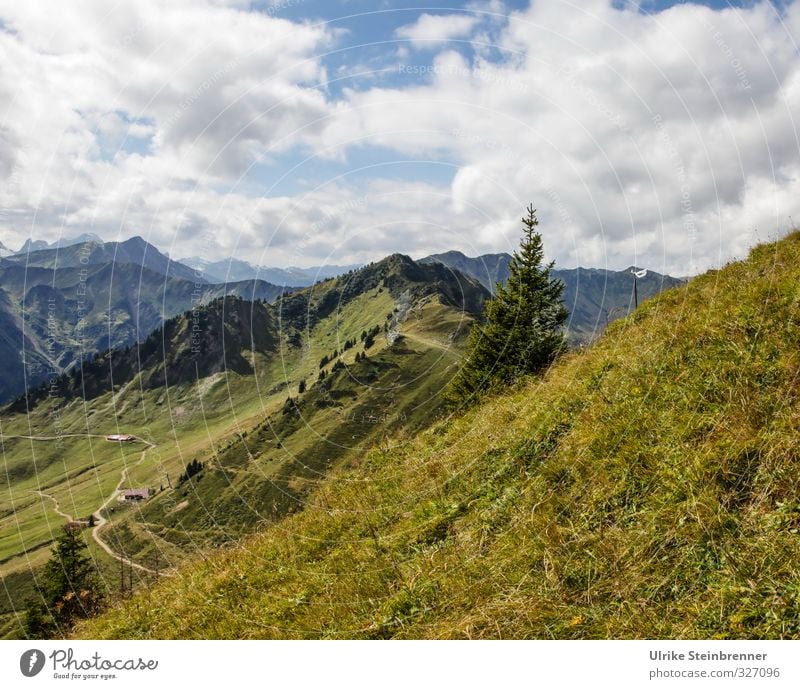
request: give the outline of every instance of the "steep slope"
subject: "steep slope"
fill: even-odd
[[[11,298],[4,290],[0,289],[0,401],[8,399],[17,394],[30,383],[38,383],[47,378],[55,368],[52,347],[44,349],[24,331],[21,321],[15,313]]]
[[[568,336],[572,344],[586,344],[602,333],[609,323],[628,314],[634,307],[632,268],[621,271],[587,268],[555,269],[552,276],[565,284],[563,300],[570,314],[567,326]],[[505,253],[483,255],[473,259],[456,250],[444,253],[432,255],[419,260],[423,264],[440,263],[474,278],[492,292],[497,282],[504,282],[508,277],[508,265],[512,257]],[[664,290],[679,286],[684,280],[650,271],[645,277],[638,280],[638,298],[641,303]]]
[[[780,242],[755,248],[749,259],[708,273],[646,302],[631,316],[615,323],[591,349],[569,354],[541,380],[532,380],[457,417],[442,421],[407,444],[374,448],[347,470],[339,470],[307,499],[306,508],[231,550],[220,551],[82,627],[80,637],[249,637],[790,638],[800,637],[800,455],[798,377],[800,373],[800,232]]]
[[[251,303],[236,297],[224,297],[167,321],[136,346],[112,349],[83,361],[69,373],[65,373],[49,384],[34,389],[8,407],[12,411],[31,410],[45,398],[56,396],[67,400],[77,398],[89,401],[136,380],[140,388],[151,389],[191,382],[225,371],[246,375],[254,371],[245,353],[258,353],[270,355],[275,351],[278,340],[277,322],[271,310],[261,302]]]
[[[330,470],[379,439],[409,433],[431,422],[440,407],[440,393],[457,365],[460,347],[474,317],[481,312],[486,293],[479,285],[438,266],[419,267],[409,257],[397,254],[365,268],[290,295],[271,307],[255,304],[280,323],[279,332],[257,351],[269,358],[269,347],[278,344],[271,359],[284,365],[284,379],[266,379],[252,386],[258,394],[283,393],[285,401],[224,442],[193,456],[204,468],[200,475],[175,487],[173,493],[144,507],[134,517],[115,526],[113,535],[129,555],[145,562],[154,555],[153,538],[144,536],[134,522],[146,523],[148,533],[155,533],[167,549],[190,538],[194,544],[228,541],[252,530],[256,524],[301,509],[307,495]],[[168,358],[192,369],[191,357],[181,357],[172,344],[166,348]],[[76,379],[71,394],[93,395],[93,385]],[[128,370],[126,364],[100,361],[99,369]],[[140,352],[143,368],[154,368],[141,352],[150,352],[149,338]],[[143,374],[136,385],[152,388],[152,373]],[[173,343],[176,338],[155,332],[151,339]],[[116,372],[114,383],[124,386],[133,376],[121,377]],[[165,512],[164,504],[184,504],[180,510]],[[135,363],[132,352],[111,355]],[[225,345],[222,351],[242,350],[241,345]],[[255,371],[227,367],[245,376]],[[182,381],[173,374],[166,377],[174,385]],[[299,381],[305,380],[305,392],[298,392]],[[218,371],[201,369],[204,378]],[[247,326],[256,334],[264,327]],[[209,342],[222,341],[211,333]]]
[[[6,310],[16,325],[4,335],[10,344],[8,355],[0,360],[0,369],[4,382],[0,389],[0,403],[22,393],[24,389],[22,353],[23,349],[28,355],[27,381],[29,385],[37,385],[54,371],[56,375],[92,353],[130,345],[143,339],[167,318],[225,295],[234,295],[253,300],[275,300],[284,290],[261,280],[215,285],[167,277],[132,263],[97,263],[79,267],[47,268],[28,267],[6,263],[0,266],[0,286],[8,296]],[[51,366],[42,365],[41,352],[46,353]]]
[[[565,285],[563,300],[570,314],[567,327],[570,340],[575,344],[585,344],[590,342],[603,332],[610,323],[630,313],[634,309],[633,278],[631,271],[639,269],[632,267],[622,271],[584,268],[553,270],[554,277],[561,280]],[[637,291],[640,304],[664,291],[684,284],[685,280],[647,270],[645,277],[637,279]]]

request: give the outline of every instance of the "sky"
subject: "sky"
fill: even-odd
[[[140,235],[174,257],[237,258],[272,266],[362,263],[399,251],[415,257],[453,249],[474,255],[515,249],[526,205],[536,207],[547,256],[561,267],[585,266],[620,269],[634,264],[674,275],[691,275],[745,256],[751,245],[784,235],[800,215],[800,137],[794,115],[800,112],[799,2],[689,3],[582,0],[390,2],[294,0],[188,0],[120,2],[82,0],[54,5],[0,0],[0,242],[15,250],[29,237],[51,241],[91,231],[109,241]]]

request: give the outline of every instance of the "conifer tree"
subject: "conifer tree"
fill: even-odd
[[[73,525],[66,525],[63,533],[56,541],[51,559],[45,565],[41,579],[40,600],[27,600],[25,626],[29,638],[49,638],[65,636],[77,620],[87,618],[99,612],[102,604],[102,594],[93,563],[87,553],[87,547],[78,528]]]
[[[520,247],[514,254],[509,264],[509,277],[505,285],[497,283],[495,297],[486,303],[484,324],[475,326],[470,334],[465,360],[450,385],[449,395],[451,402],[462,403],[494,385],[510,383],[521,375],[542,373],[566,347],[562,327],[569,314],[562,303],[563,283],[552,278],[551,273],[554,263],[543,264],[544,252],[535,209],[530,205],[523,220],[523,235]]]

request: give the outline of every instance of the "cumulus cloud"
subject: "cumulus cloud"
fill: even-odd
[[[395,32],[396,37],[410,41],[415,48],[432,48],[441,43],[445,43],[452,40],[464,38],[469,36],[478,22],[478,16],[467,14],[453,14],[433,15],[424,13],[413,23],[399,27]]]
[[[296,23],[218,3],[144,2],[115,6],[111,12],[105,3],[86,0],[55,11],[34,3],[2,3],[0,41],[4,67],[0,76],[0,107],[5,119],[0,155],[7,160],[7,141],[16,142],[18,185],[0,196],[2,207],[35,211],[41,235],[86,222],[107,229],[142,230],[134,210],[145,207],[160,215],[152,200],[169,191],[189,187],[213,200],[212,186],[243,174],[252,163],[284,149],[296,131],[312,137],[314,127],[329,107],[317,84],[327,78],[317,54],[332,40],[325,27]],[[13,242],[20,243],[23,227],[4,222]],[[150,217],[148,224],[164,233],[169,217]]]

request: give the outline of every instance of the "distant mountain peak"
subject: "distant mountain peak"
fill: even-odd
[[[83,233],[79,235],[70,237],[62,237],[52,242],[28,238],[19,250],[13,253],[20,254],[30,253],[52,249],[58,249],[81,244],[94,244],[103,245],[104,241],[97,235],[93,233]]]
[[[128,246],[134,246],[148,248],[152,248],[157,251],[159,250],[153,245],[148,242],[142,237],[139,235],[135,235],[119,243]]]
[[[44,240],[34,240],[30,238],[25,241],[25,242],[20,249],[16,252],[17,254],[30,253],[37,251],[48,249],[50,247],[49,243]]]
[[[219,283],[257,279],[279,286],[299,288],[310,286],[316,282],[341,275],[363,266],[358,264],[346,265],[323,265],[304,268],[298,267],[274,267],[258,265],[232,256],[217,260],[211,260],[198,256],[179,259],[181,263],[190,267],[199,272],[208,282]]]

